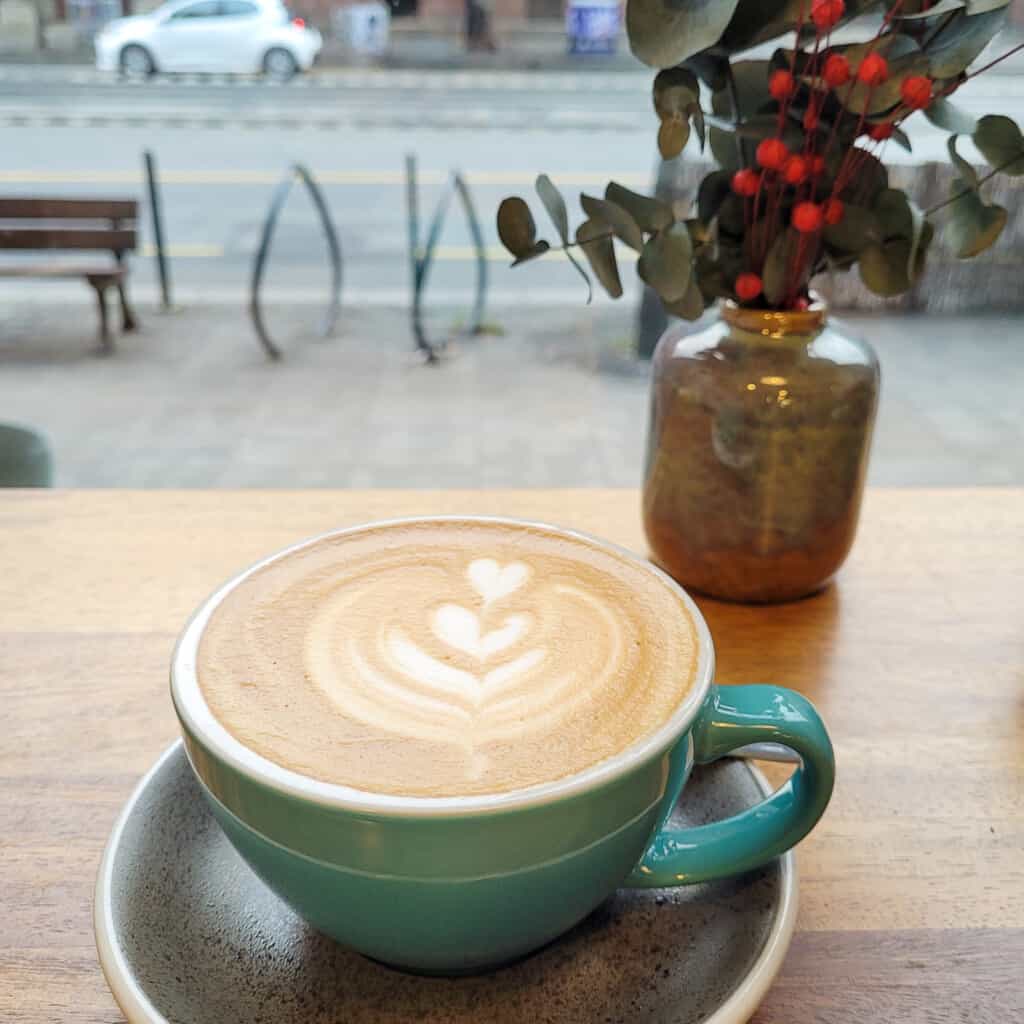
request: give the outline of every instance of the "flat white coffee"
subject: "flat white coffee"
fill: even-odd
[[[379,526],[323,540],[274,561],[233,588],[211,617],[199,647],[198,674],[201,690],[214,715],[240,742],[265,758],[310,777],[371,792],[415,796],[448,796],[500,793],[566,777],[613,756],[665,723],[695,682],[697,638],[687,607],[674,589],[639,565],[591,543],[531,527],[466,520],[443,520]]]

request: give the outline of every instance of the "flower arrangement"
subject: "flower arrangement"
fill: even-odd
[[[1024,176],[1024,136],[1011,118],[991,115],[976,119],[949,99],[959,87],[1020,47],[972,71],[971,67],[1006,20],[1010,0],[895,0],[890,5],[860,0],[627,0],[627,27],[632,53],[659,71],[652,86],[659,152],[667,160],[678,156],[694,132],[702,150],[708,146],[718,166],[703,179],[690,210],[609,183],[603,197],[581,196],[585,218],[570,239],[566,202],[547,176],[537,178],[537,192],[557,231],[561,249],[590,286],[590,277],[574,250],[581,251],[598,281],[613,298],[623,294],[614,240],[638,252],[638,275],[657,292],[669,313],[692,320],[721,297],[752,308],[806,309],[811,278],[824,270],[857,268],[865,286],[881,297],[906,292],[921,275],[934,234],[933,215],[944,213],[946,239],[961,259],[974,256],[993,244],[1005,225],[1008,211],[985,200],[982,185],[997,173]],[[947,151],[957,174],[948,200],[922,211],[904,191],[890,187],[883,157],[887,145],[912,146],[904,127],[913,116],[923,116],[949,134]],[[548,252],[553,246],[539,237],[528,204],[517,196],[503,200],[496,216],[499,236],[518,264]],[[833,30],[863,14],[880,15],[877,31],[863,42],[834,43]],[[792,45],[778,48],[770,60],[734,59],[752,46],[791,35]],[[958,137],[967,134],[992,168],[982,176],[957,150]]]

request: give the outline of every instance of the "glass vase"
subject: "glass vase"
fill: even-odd
[[[752,310],[725,303],[714,323],[699,331],[686,324],[670,327],[659,343],[653,359],[652,395],[643,497],[644,525],[653,558],[684,586],[724,600],[774,603],[797,598],[821,588],[843,563],[855,536],[879,392],[879,365],[873,350],[829,320],[825,306],[816,303],[805,311]]]

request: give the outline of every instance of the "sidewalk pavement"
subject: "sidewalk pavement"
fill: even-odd
[[[641,478],[646,426],[649,365],[630,356],[635,311],[626,307],[495,309],[490,316],[505,332],[460,341],[440,366],[415,359],[406,311],[393,308],[345,308],[337,337],[324,341],[314,334],[319,308],[276,306],[268,310],[271,328],[288,350],[282,363],[268,363],[240,306],[198,306],[169,314],[141,306],[142,331],[121,338],[114,357],[94,356],[92,308],[17,302],[0,312],[0,420],[29,424],[47,434],[54,449],[57,485],[78,487],[425,487],[636,486]],[[1024,376],[1023,317],[937,317],[906,315],[861,315],[845,321],[877,347],[883,365],[883,395],[869,479],[879,485],[1024,485],[1024,422],[1019,413],[1019,385]],[[457,313],[434,315],[435,330],[454,324]]]

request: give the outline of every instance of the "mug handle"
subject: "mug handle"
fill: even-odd
[[[624,885],[638,889],[692,884],[742,873],[762,865],[797,844],[816,824],[829,802],[834,782],[834,757],[831,742],[816,709],[804,696],[787,689],[766,684],[718,688],[696,722],[693,733],[695,763],[707,764],[751,743],[771,742],[791,748],[800,757],[801,765],[781,788],[756,806],[721,821],[686,829],[663,826]]]

